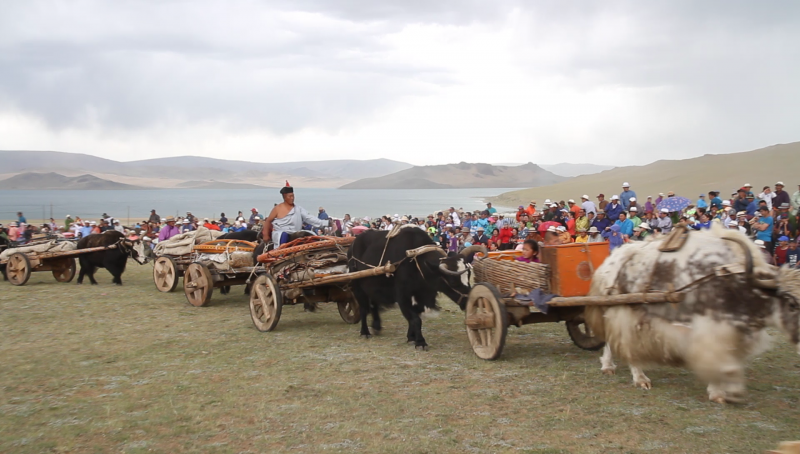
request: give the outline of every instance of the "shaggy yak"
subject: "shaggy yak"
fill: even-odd
[[[103,250],[79,255],[80,271],[77,283],[82,285],[84,277],[87,275],[92,285],[96,285],[97,281],[93,278],[97,268],[106,268],[113,276],[112,282],[118,285],[122,285],[121,276],[125,269],[128,257],[134,258],[140,265],[147,262],[145,247],[141,241],[135,241],[127,240],[121,232],[111,230],[100,234],[93,234],[80,239],[78,243],[77,250],[98,247],[104,247],[116,244],[116,248]]]
[[[787,334],[791,343],[800,347],[798,328],[800,321],[800,270],[784,268],[779,269],[766,263],[760,250],[741,233],[713,225],[711,229],[690,233],[684,245],[674,253],[659,251],[664,239],[627,244],[615,250],[594,275],[590,295],[610,295],[648,292],[681,292],[685,298],[678,303],[607,306],[586,306],[586,323],[596,336],[605,340],[606,344],[601,360],[603,373],[614,374],[616,368],[611,353],[630,364],[634,385],[649,390],[652,383],[642,370],[643,365],[658,364],[687,367],[706,383],[709,400],[720,403],[742,401],[745,394],[745,361],[768,348],[767,326],[776,327]]]

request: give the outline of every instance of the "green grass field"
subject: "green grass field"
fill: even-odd
[[[153,286],[150,266],[130,263],[121,287],[112,286],[109,273],[98,271],[99,286],[56,283],[49,273],[36,273],[24,288],[0,282],[0,453],[80,452],[347,453],[610,453],[759,453],[783,440],[800,439],[800,358],[779,334],[773,350],[756,360],[748,372],[748,404],[724,407],[707,401],[705,386],[684,369],[648,368],[654,387],[650,392],[633,389],[626,366],[613,377],[600,375],[598,353],[585,352],[572,345],[562,324],[552,324],[511,328],[503,357],[492,363],[474,357],[464,332],[462,312],[448,302],[439,317],[424,321],[424,331],[432,350],[420,353],[405,343],[406,324],[397,308],[386,312],[384,335],[367,340],[360,339],[358,325],[345,325],[334,305],[323,305],[320,313],[304,313],[302,307],[285,307],[277,331],[262,334],[253,328],[242,286],[226,296],[215,293],[210,308],[189,307],[182,292],[161,295]]]

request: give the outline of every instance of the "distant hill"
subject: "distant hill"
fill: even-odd
[[[612,194],[620,194],[623,182],[629,182],[641,201],[650,195],[656,198],[660,192],[675,191],[677,195],[696,200],[698,195],[713,190],[719,190],[724,198],[746,183],[753,184],[755,192],[761,192],[761,187],[768,185],[772,187],[778,180],[786,182],[786,190],[791,194],[797,190],[800,177],[796,169],[800,168],[800,142],[781,144],[745,152],[717,155],[708,154],[697,158],[681,160],[662,160],[643,166],[617,167],[597,174],[580,176],[555,184],[505,193],[493,199],[494,203],[501,206],[513,206],[533,200],[542,201],[547,198],[561,200],[578,199],[585,193],[595,201],[598,193],[604,193],[608,200]]]
[[[553,174],[532,163],[519,166],[495,166],[490,164],[461,162],[457,164],[413,167],[396,173],[378,178],[368,178],[344,185],[340,189],[429,189],[452,188],[484,188],[525,187],[554,184],[566,179]]]
[[[252,184],[240,183],[229,183],[211,180],[209,181],[188,181],[177,184],[175,188],[192,189],[266,189],[266,187]]]
[[[75,177],[69,177],[56,173],[40,173],[26,172],[0,181],[0,189],[37,190],[50,190],[54,189],[69,190],[129,190],[148,189],[143,187],[119,183],[108,180],[98,178],[91,175],[83,175]]]
[[[612,166],[589,164],[558,163],[560,164],[548,165],[539,165],[544,169],[549,171],[557,175],[565,177],[574,177],[582,175],[587,175],[599,173],[605,170],[609,170],[615,167]]]
[[[349,182],[364,178],[378,177],[409,168],[411,164],[385,159],[355,160],[333,160],[306,162],[261,163],[189,156],[161,158],[126,162],[120,162],[83,154],[50,151],[0,150],[1,172],[6,175],[29,172],[44,173],[51,172],[66,175],[92,174],[106,178],[113,176],[114,180],[125,183],[144,184],[143,179],[148,179],[147,184],[150,188],[167,187],[186,187],[197,188],[210,186],[192,184],[180,186],[182,180],[194,182],[211,180],[227,184],[243,185],[238,188],[259,187],[267,185],[280,186],[286,178],[298,186],[313,187],[336,187]]]

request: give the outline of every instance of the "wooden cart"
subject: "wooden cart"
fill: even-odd
[[[254,281],[250,293],[250,309],[253,322],[258,331],[267,332],[274,330],[280,319],[283,305],[301,304],[316,305],[316,303],[333,302],[337,303],[339,314],[346,323],[354,324],[361,320],[359,307],[348,285],[352,280],[371,275],[377,275],[395,272],[395,266],[390,264],[365,271],[350,273],[345,270],[336,274],[315,274],[307,264],[314,258],[330,254],[338,256],[333,263],[341,267],[347,263],[342,261],[355,238],[310,237],[290,242],[277,250],[268,252],[258,257],[258,261],[263,265],[263,270]]]
[[[183,255],[181,260],[175,260],[170,257],[160,256],[162,268],[158,268],[158,258],[154,267],[154,279],[159,290],[166,289],[168,285],[176,285],[180,272],[184,278],[183,286],[185,295],[189,304],[198,307],[207,306],[211,300],[214,288],[221,288],[225,290],[231,286],[247,284],[252,275],[259,272],[259,266],[253,266],[252,262],[247,266],[230,266],[230,261],[226,262],[227,266],[214,266],[211,261],[205,259],[204,254],[219,254],[229,256],[233,254],[240,253],[251,256],[256,246],[255,243],[239,240],[229,240],[225,239],[211,241],[194,246],[193,251],[188,258]],[[170,283],[173,278],[176,284]]]
[[[594,270],[600,266],[609,253],[608,243],[585,243],[542,247],[540,253],[542,263],[527,263],[516,261],[519,252],[490,253],[489,257],[474,261],[475,281],[467,302],[465,323],[468,338],[476,355],[482,359],[491,360],[497,359],[502,353],[509,325],[519,326],[530,324],[564,321],[570,338],[578,347],[588,350],[599,350],[605,343],[594,337],[586,325],[583,316],[585,301],[578,298],[588,294]],[[559,295],[548,303],[549,307],[546,314],[529,305],[521,303],[511,295],[526,294],[537,287],[545,293]]]
[[[51,271],[54,278],[59,282],[67,283],[72,281],[76,273],[76,259],[78,255],[110,249],[117,248],[116,244],[104,247],[99,247],[57,252],[18,252],[9,256],[7,260],[0,261],[0,265],[6,265],[6,277],[12,285],[19,286],[25,285],[33,272]]]

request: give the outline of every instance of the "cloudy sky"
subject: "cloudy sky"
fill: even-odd
[[[800,1],[547,1],[405,0],[145,1],[27,1],[0,0],[0,149],[33,149],[88,153],[122,161],[188,154],[269,162],[346,158],[386,157],[422,165],[453,162],[501,162],[641,164],[656,160],[747,150],[800,139]]]

